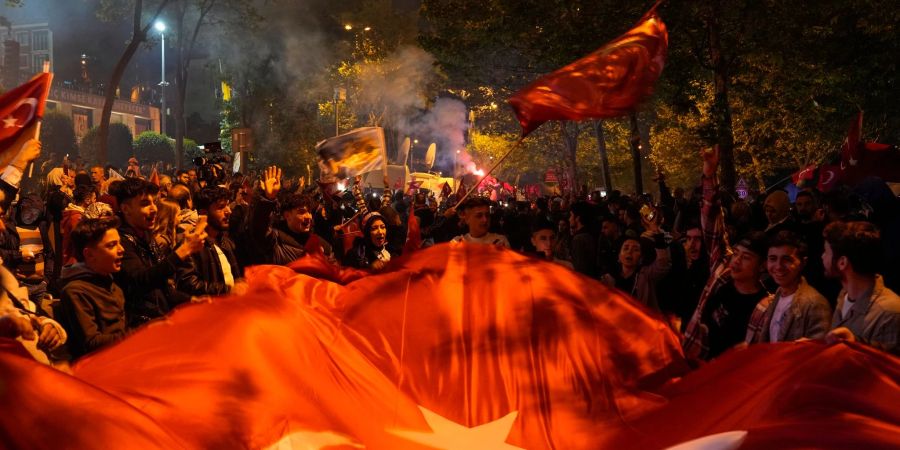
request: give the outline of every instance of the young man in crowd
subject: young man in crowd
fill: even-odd
[[[840,279],[843,288],[838,297],[831,330],[825,340],[831,342],[842,340],[861,342],[894,354],[900,354],[900,297],[884,285],[883,278],[878,272],[883,255],[879,230],[870,222],[833,222],[824,229],[825,248],[822,258],[827,276]]]
[[[178,271],[177,285],[178,290],[192,296],[206,296],[233,293],[240,295],[246,291],[246,284],[241,281],[242,272],[235,255],[235,245],[228,234],[231,212],[230,206],[231,192],[224,187],[205,187],[198,193],[195,203],[200,214],[207,216],[207,243],[201,251],[194,253]]]
[[[104,219],[83,219],[74,229],[71,235],[76,263],[63,269],[61,281],[62,291],[60,308],[65,326],[70,337],[68,347],[71,358],[76,359],[100,348],[117,342],[126,336],[125,298],[123,292],[113,280],[113,275],[121,270],[124,251],[117,228],[119,224],[116,218]]]
[[[706,360],[716,357],[728,349],[745,341],[747,327],[755,307],[767,294],[760,281],[760,276],[765,267],[765,259],[767,252],[767,240],[763,232],[753,232],[743,237],[733,248],[728,245],[722,208],[715,197],[718,190],[716,175],[718,163],[718,147],[703,152],[703,170],[702,174],[703,202],[701,209],[701,230],[709,258],[711,272],[690,322],[686,327],[682,344],[687,358]]]
[[[248,233],[263,263],[285,265],[309,253],[319,252],[330,258],[333,256],[331,245],[313,232],[314,221],[313,214],[316,210],[316,204],[310,196],[299,193],[291,193],[278,202],[279,194],[281,190],[281,169],[274,166],[267,168],[259,189],[252,199],[249,214]],[[281,220],[273,224],[273,212],[280,207]]]
[[[491,221],[491,201],[483,197],[471,197],[462,204],[459,209],[460,216],[468,228],[468,232],[452,239],[452,242],[463,242],[479,244],[490,244],[510,248],[509,240],[503,235],[489,232]]]
[[[168,283],[176,275],[178,266],[182,264],[192,255],[203,250],[207,235],[205,230],[206,224],[201,220],[193,230],[185,232],[183,242],[168,254],[162,254],[153,236],[157,210],[155,202],[158,188],[147,181],[137,178],[128,178],[115,186],[114,194],[119,205],[122,222],[119,228],[124,254],[122,269],[115,276],[116,283],[125,291],[127,317],[130,326],[134,327],[163,316],[178,304],[189,301],[190,296],[178,292]]]
[[[747,343],[781,342],[794,341],[803,338],[814,339],[824,337],[831,325],[831,309],[826,299],[803,279],[802,272],[808,261],[806,244],[799,235],[790,231],[782,230],[769,243],[767,258],[767,271],[778,287],[774,295],[760,302],[748,328]]]
[[[577,202],[572,205],[569,218],[570,228],[572,236],[571,247],[572,262],[576,271],[587,276],[595,278],[599,277],[598,269],[597,242],[595,237],[592,233],[590,227],[594,219],[594,212],[592,206],[585,202]]]
[[[535,256],[544,260],[551,261],[564,266],[570,269],[573,269],[571,262],[557,258],[554,254],[557,239],[556,228],[553,223],[541,216],[532,228],[531,236],[530,240],[536,251]]]

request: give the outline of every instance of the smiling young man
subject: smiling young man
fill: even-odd
[[[808,261],[806,244],[798,234],[785,230],[780,232],[770,241],[766,260],[767,270],[772,279],[778,286],[775,294],[757,305],[757,311],[761,311],[761,319],[758,324],[753,319],[748,327],[748,343],[782,342],[793,341],[803,338],[815,339],[824,337],[831,325],[831,309],[826,299],[803,279],[802,273]]]
[[[69,336],[69,350],[72,358],[78,358],[88,353],[121,340],[126,334],[125,299],[123,291],[113,280],[113,275],[121,270],[124,251],[117,228],[118,219],[85,219],[79,222],[71,234],[77,262],[63,269],[62,278],[61,310]]]
[[[221,295],[228,293],[242,294],[247,286],[241,282],[242,272],[235,255],[235,245],[228,234],[231,212],[230,204],[231,192],[224,187],[205,187],[198,193],[195,203],[200,214],[206,216],[208,225],[206,229],[208,236],[204,249],[194,254],[179,268],[178,277],[176,281],[179,291],[195,296]]]
[[[467,227],[468,233],[454,237],[451,242],[462,242],[478,244],[492,244],[497,246],[509,248],[510,244],[506,236],[490,232],[491,216],[491,201],[483,197],[472,197],[465,201],[459,208],[460,216]]]
[[[709,151],[702,151],[703,169],[702,175],[703,201],[701,209],[701,227],[703,242],[708,252],[710,264],[710,274],[693,315],[685,330],[682,343],[686,357],[693,360],[707,360],[717,356],[732,347],[745,341],[747,327],[756,305],[768,295],[759,278],[765,268],[767,242],[764,232],[753,232],[741,238],[733,247],[728,244],[722,208],[716,199],[718,188],[716,173],[718,165],[718,147]]]
[[[196,227],[184,233],[183,242],[173,251],[164,255],[153,237],[157,211],[156,202],[157,187],[146,181],[136,178],[129,178],[114,186],[113,192],[119,205],[122,223],[118,229],[124,251],[123,268],[115,275],[116,283],[125,291],[126,307],[130,327],[135,327],[149,321],[163,316],[178,304],[190,301],[190,296],[179,292],[169,285],[169,280],[175,276],[178,268],[192,255],[202,250],[207,236],[205,222],[198,223]]]
[[[302,257],[308,253],[321,253],[330,258],[333,256],[332,246],[325,240],[314,232],[314,219],[313,214],[316,210],[316,202],[308,195],[296,191],[285,196],[281,192],[281,169],[274,165],[265,170],[263,178],[251,201],[248,214],[248,234],[260,261],[267,264],[286,265]],[[277,210],[280,210],[280,220],[275,220]]]

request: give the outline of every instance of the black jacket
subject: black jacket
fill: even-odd
[[[230,288],[225,282],[219,257],[211,241],[208,241],[203,250],[191,256],[189,260],[178,268],[177,285],[178,291],[192,296],[213,295],[220,295],[228,293]],[[221,249],[231,268],[232,277],[236,280],[242,277],[242,272],[235,255],[235,243],[226,235],[216,244]]]
[[[123,292],[114,282],[112,277],[100,275],[92,271],[82,263],[77,263],[63,269],[61,283],[63,287],[59,309],[60,321],[68,335],[67,345],[72,358],[78,358],[90,352],[119,341],[126,336],[125,298]]]
[[[119,228],[124,254],[121,271],[115,275],[115,282],[124,290],[126,302],[126,310],[130,327],[134,327],[146,322],[163,316],[176,306],[189,300],[191,296],[176,291],[174,287],[174,278],[180,265],[184,264],[174,251],[166,255],[161,254],[155,242],[148,242],[144,233],[140,233],[125,224]]]
[[[286,265],[306,255],[308,246],[318,245],[324,254],[330,257],[332,253],[331,245],[325,240],[313,233],[301,234],[291,232],[283,223],[273,224],[272,217],[276,210],[278,204],[256,193],[251,204],[248,231],[256,250],[260,255],[262,262],[269,264]]]

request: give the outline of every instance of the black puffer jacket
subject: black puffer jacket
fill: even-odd
[[[286,265],[307,254],[308,249],[317,247],[328,257],[332,257],[332,248],[328,242],[314,233],[293,233],[283,223],[273,224],[273,216],[277,208],[277,202],[268,199],[256,192],[251,204],[248,232],[260,260],[267,264]]]
[[[140,233],[124,223],[119,229],[124,253],[122,268],[115,276],[115,282],[124,290],[126,301],[126,311],[130,328],[163,316],[176,306],[190,300],[190,295],[178,292],[170,282],[176,276],[178,268],[184,264],[173,251],[166,255],[161,254],[156,242],[151,242],[145,237],[146,233]]]
[[[230,288],[225,282],[221,263],[217,252],[212,242],[208,242],[203,250],[191,256],[187,264],[181,265],[178,270],[177,285],[178,291],[194,296],[211,295],[221,295],[229,292]],[[242,277],[242,273],[235,255],[235,244],[227,235],[215,243],[221,250],[229,264],[233,279],[236,280]]]

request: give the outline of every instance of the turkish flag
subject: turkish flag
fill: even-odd
[[[413,180],[408,183],[408,187],[406,193],[408,195],[417,193],[423,183],[423,181],[419,181]]]
[[[816,171],[816,164],[810,164],[804,168],[799,171],[792,174],[792,180],[795,185],[800,186],[804,181],[808,181],[813,179]]]
[[[616,117],[631,113],[641,101],[652,93],[656,81],[662,72],[667,53],[668,37],[666,27],[653,9],[647,14],[633,29],[587,56],[540,78],[516,93],[508,100],[521,124],[523,136],[529,134],[546,121],[553,120],[579,120]]]
[[[422,243],[420,220],[415,214],[415,203],[410,208],[410,213],[407,222],[407,235],[402,254],[407,255],[420,248]]]
[[[841,181],[844,171],[841,165],[836,164],[834,165],[824,165],[819,168],[819,177],[817,185],[817,189],[821,192],[829,192]]]
[[[392,261],[386,272],[375,276],[326,264],[322,255],[308,255],[289,266],[256,266],[247,269],[248,294],[181,306],[165,319],[146,325],[117,344],[79,360],[71,376],[43,366],[17,353],[15,341],[0,340],[10,351],[0,348],[1,403],[0,432],[6,447],[87,449],[96,447],[161,448],[365,448],[380,449],[465,448],[595,449],[597,435],[666,402],[652,392],[664,382],[687,372],[677,337],[653,312],[624,295],[564,267],[491,246],[461,243],[435,246]]]
[[[37,137],[37,125],[44,114],[46,100],[49,94],[53,76],[52,73],[47,72],[38,74],[28,82],[13,89],[0,96],[0,166],[6,166],[26,141]]]

